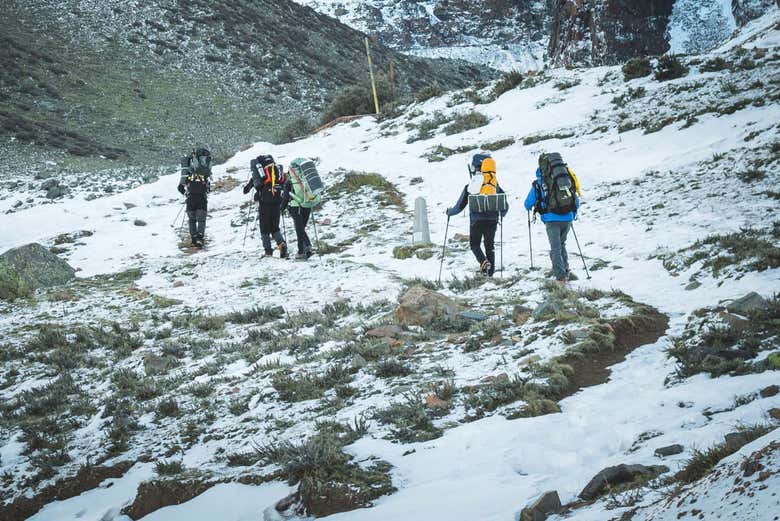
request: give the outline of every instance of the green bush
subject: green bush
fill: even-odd
[[[350,87],[333,99],[333,100],[320,118],[322,125],[340,117],[347,116],[369,114],[375,114],[375,109],[372,91],[370,84],[364,84]],[[377,94],[380,105],[380,110],[383,105],[391,100],[391,91],[389,82],[385,79],[380,77],[376,80]]]
[[[315,128],[314,124],[307,116],[301,116],[294,119],[281,129],[278,133],[275,141],[279,144],[289,143],[295,140],[309,135]]]
[[[666,81],[686,76],[689,70],[675,55],[664,55],[658,59],[655,69],[655,79],[659,81]]]
[[[434,83],[429,85],[418,91],[415,97],[418,102],[423,102],[436,97],[442,96],[445,91],[438,83]]]
[[[510,71],[502,76],[502,77],[495,85],[491,93],[491,98],[496,99],[505,93],[516,88],[523,82],[524,76],[518,71]]]
[[[727,69],[731,66],[728,61],[721,57],[717,57],[707,61],[699,67],[702,72],[716,72]]]
[[[652,73],[652,65],[650,59],[645,57],[646,58],[635,58],[628,61],[622,68],[623,75],[625,81],[629,81],[635,79],[648,76]]]
[[[450,124],[444,127],[444,133],[447,135],[451,135],[460,133],[487,125],[490,121],[488,117],[477,111],[472,111],[465,113],[457,114]]]

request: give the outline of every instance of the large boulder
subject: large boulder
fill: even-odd
[[[406,326],[415,325],[423,326],[431,324],[434,320],[443,318],[452,319],[456,317],[458,312],[458,304],[451,298],[420,286],[413,286],[406,291],[399,297],[399,306],[396,312],[396,318],[399,323]]]
[[[610,488],[620,485],[641,481],[648,481],[670,470],[665,466],[646,466],[637,464],[633,465],[622,464],[616,466],[605,468],[592,478],[579,495],[580,498],[587,501],[594,500],[602,495]]]
[[[754,311],[765,309],[768,305],[768,301],[756,292],[750,292],[744,296],[733,301],[726,306],[727,310],[730,312],[745,316]]]
[[[545,521],[548,517],[548,515],[560,513],[563,508],[557,491],[548,491],[543,494],[527,505],[521,512],[520,517],[520,521]]]
[[[42,245],[36,243],[32,243],[27,245],[9,250],[0,255],[0,299],[10,300],[28,294],[35,289],[54,286],[66,283],[75,277],[75,270],[66,262],[58,257]]]

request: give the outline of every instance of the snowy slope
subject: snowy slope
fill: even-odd
[[[147,459],[179,458],[187,468],[230,480],[244,472],[226,463],[226,455],[251,450],[252,443],[304,439],[324,416],[345,422],[399,399],[444,366],[459,387],[478,385],[485,377],[521,371],[523,347],[547,360],[565,347],[550,338],[496,344],[472,356],[452,347],[449,340],[421,339],[420,373],[389,383],[362,369],[351,384],[366,392],[334,412],[315,399],[290,405],[280,401],[268,375],[282,365],[316,372],[329,362],[328,356],[345,344],[335,337],[314,348],[263,353],[251,360],[240,351],[250,328],[233,322],[215,330],[176,325],[177,316],[222,314],[255,306],[282,305],[292,318],[300,310],[315,311],[340,298],[355,306],[380,302],[375,310],[340,317],[330,328],[363,330],[381,321],[407,278],[436,279],[440,258],[396,260],[391,249],[410,242],[413,199],[426,197],[433,241],[441,245],[446,224],[444,209],[453,204],[467,178],[465,165],[472,152],[457,152],[436,163],[426,159],[434,149],[478,149],[501,140],[515,140],[495,152],[501,185],[510,195],[510,212],[503,226],[505,277],[471,290],[445,289],[445,293],[510,313],[514,301],[533,306],[544,300],[543,272],[529,270],[528,229],[523,204],[540,151],[560,150],[583,182],[584,203],[575,227],[593,277],[585,281],[580,260],[572,255],[572,268],[583,278],[574,289],[620,290],[670,316],[669,331],[656,342],[640,347],[614,368],[610,380],[561,400],[562,413],[510,420],[498,413],[466,422],[462,403],[437,422],[444,436],[414,443],[391,441],[387,427],[371,420],[368,433],[345,449],[361,463],[376,456],[392,464],[393,494],[378,499],[372,508],[332,515],[337,520],[445,519],[470,521],[514,519],[526,502],[545,490],[558,490],[564,503],[573,501],[586,482],[602,468],[623,463],[659,464],[654,448],[680,442],[686,451],[661,462],[676,471],[696,448],[711,447],[739,424],[767,422],[766,411],[780,406],[780,396],[757,398],[755,392],[778,381],[778,370],[714,378],[704,374],[669,383],[676,364],[665,353],[696,310],[755,291],[767,297],[780,290],[780,269],[745,269],[741,264],[716,275],[701,258],[690,264],[675,264],[682,251],[708,236],[754,228],[778,245],[773,234],[780,126],[778,9],[774,9],[736,40],[737,47],[718,50],[735,70],[703,73],[699,67],[715,55],[696,58],[689,75],[663,84],[649,77],[625,83],[617,67],[575,71],[556,70],[487,104],[474,105],[455,93],[408,107],[399,117],[380,122],[366,117],[285,146],[257,143],[216,168],[217,178],[245,180],[250,158],[268,152],[285,164],[297,156],[316,157],[329,187],[344,179],[346,170],[376,172],[405,194],[405,207],[379,206],[371,189],[349,197],[332,193],[317,217],[319,235],[342,250],[305,264],[258,258],[260,247],[254,230],[243,247],[248,198],[231,186],[211,195],[207,250],[193,255],[178,248],[176,173],[115,196],[89,201],[80,198],[0,216],[0,252],[36,240],[51,246],[58,235],[90,230],[63,253],[82,279],[67,299],[43,293],[34,301],[1,305],[0,328],[6,345],[22,349],[42,323],[122,322],[145,336],[142,347],[119,361],[98,350],[75,376],[90,397],[110,395],[113,368],[139,370],[148,354],[162,352],[167,338],[186,330],[191,345],[205,342],[201,359],[190,353],[159,383],[177,390],[182,418],[161,418],[148,408],[138,414],[139,429],[125,453],[106,455],[108,464],[124,458],[139,462],[125,476],[75,498],[52,503],[32,518],[38,521],[123,519],[118,510],[134,499],[137,485],[156,473]],[[262,485],[221,484],[188,503],[159,510],[142,519],[159,521],[214,519],[216,504],[224,521],[262,519],[260,513],[291,490],[279,480]],[[31,495],[41,485],[26,485],[35,468],[19,431],[0,431],[0,473],[9,476],[7,493]],[[37,354],[28,359],[10,356],[2,365],[2,398],[6,403],[54,379],[51,370]],[[67,449],[71,460],[56,471],[66,475],[93,456],[106,453],[105,415],[98,408],[77,431]],[[423,122],[474,110],[491,119],[487,126],[447,135],[441,123],[430,137],[411,142]],[[722,498],[729,480],[714,475],[686,491],[703,512],[730,513]],[[746,519],[764,520],[779,507],[771,493],[778,467],[777,452],[770,452],[763,463],[774,472],[765,489],[753,488]],[[476,266],[468,249],[451,239],[444,267],[446,281],[470,276]],[[674,519],[681,507],[658,502],[660,492],[646,492],[638,519]],[[567,519],[598,520],[617,518],[628,509],[602,501],[572,512]],[[204,401],[184,394],[193,384],[212,384],[215,418],[206,418]],[[726,469],[778,439],[777,429],[720,464]],[[90,277],[134,268],[144,273],[128,287]],[[531,232],[536,264],[548,268],[544,228],[536,223]],[[186,420],[201,424],[200,436],[188,446],[179,441]],[[308,326],[290,334],[289,342],[330,332]],[[450,220],[450,234],[468,232],[466,216]],[[246,409],[236,415],[227,413],[230,400],[245,401]],[[598,309],[604,315],[626,312],[607,302]],[[754,168],[766,172],[748,183],[740,177]],[[511,331],[529,340],[533,322]],[[735,407],[736,396],[755,398]]]

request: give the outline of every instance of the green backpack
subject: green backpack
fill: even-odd
[[[312,160],[304,158],[296,158],[290,163],[289,174],[292,186],[290,194],[292,206],[299,206],[303,208],[312,208],[318,205],[321,201],[321,195],[324,190],[324,185],[319,175],[315,164]]]

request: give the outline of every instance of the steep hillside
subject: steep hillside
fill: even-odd
[[[192,253],[180,229],[181,200],[171,196],[175,175],[97,200],[76,199],[0,214],[0,252],[38,241],[79,271],[73,281],[0,302],[0,519],[44,521],[304,520],[319,517],[341,521],[416,519],[458,521],[519,519],[525,506],[553,489],[563,504],[549,521],[656,520],[709,517],[761,521],[776,515],[780,410],[780,224],[776,216],[780,159],[780,9],[772,9],[714,52],[674,60],[654,59],[635,68],[550,69],[496,95],[493,84],[399,107],[396,117],[363,117],[286,145],[258,142],[216,168],[218,186],[210,197],[206,251]],[[327,187],[324,203],[315,209],[310,232],[321,254],[304,263],[262,257],[250,199],[240,191],[251,157],[268,152],[287,165],[295,157],[315,158]],[[582,181],[583,199],[569,247],[572,268],[581,280],[562,287],[550,282],[547,235],[522,208],[540,152],[560,151]],[[491,279],[479,276],[468,243],[468,216],[445,217],[467,180],[466,165],[474,151],[491,150],[511,208],[499,231],[501,272]],[[426,198],[433,245],[411,246],[413,208],[416,197]],[[0,290],[7,291],[10,271],[0,262]],[[0,211],[13,203],[5,190]]]
[[[333,20],[287,0],[273,2],[236,0],[220,2],[161,0],[146,2],[68,0],[63,2],[14,0],[3,7],[6,24],[0,47],[0,145],[3,151],[0,162],[3,182],[15,182],[22,169],[46,176],[63,172],[82,173],[134,165],[135,169],[108,172],[108,176],[140,180],[160,171],[160,165],[174,163],[181,152],[196,142],[208,143],[221,160],[244,144],[261,139],[272,139],[296,117],[315,119],[332,99],[347,87],[368,82],[363,35]],[[376,45],[373,56],[378,70],[387,73],[390,60],[394,61],[398,96],[403,96],[435,82],[447,86],[462,86],[478,77],[490,77],[490,73],[457,63],[410,58]]]

